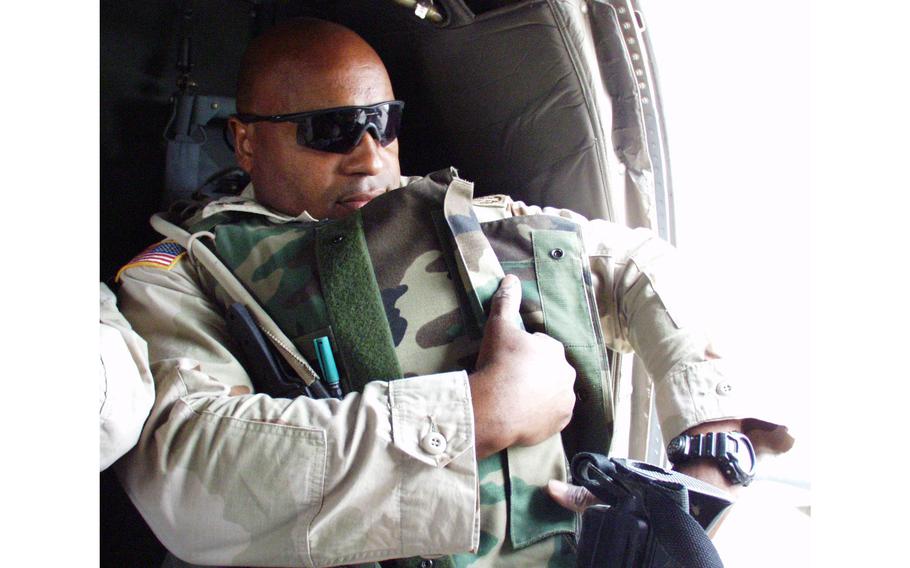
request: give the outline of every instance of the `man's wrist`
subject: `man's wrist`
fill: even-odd
[[[678,472],[711,484],[719,488],[734,494],[738,493],[742,485],[732,483],[723,473],[719,464],[712,460],[704,458],[700,458],[683,463],[673,465],[673,470]]]
[[[755,451],[748,437],[741,433],[742,420],[726,420],[699,424],[689,429],[680,435],[672,439],[667,449],[667,456],[674,465],[674,470],[710,483],[725,490],[736,492],[740,485],[749,485],[754,475],[756,460]]]
[[[488,370],[478,370],[468,375],[468,382],[471,393],[472,407],[474,422],[475,453],[478,460],[483,459],[509,446],[508,442],[504,440],[506,431],[505,425],[500,421],[496,421],[497,409],[491,407],[495,399],[485,391],[491,384],[495,384],[487,374]]]
[[[694,435],[711,432],[743,432],[743,421],[740,419],[727,419],[700,423],[693,426],[681,433],[683,434]]]

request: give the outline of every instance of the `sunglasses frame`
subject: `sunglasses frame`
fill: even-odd
[[[268,122],[276,123],[289,122],[297,124],[298,130],[302,127],[304,120],[311,117],[335,113],[343,111],[361,110],[367,112],[369,117],[371,111],[375,112],[380,107],[384,105],[397,108],[402,113],[405,105],[404,101],[398,100],[390,100],[371,105],[361,106],[357,105],[337,107],[293,113],[270,115],[260,115],[248,113],[236,113],[232,116],[243,123]],[[300,135],[297,136],[297,143],[302,146],[319,151],[323,151],[335,153],[348,153],[354,149],[368,130],[372,130],[375,137],[384,147],[394,141],[397,137],[381,142],[381,135],[375,125],[368,121],[350,148],[345,152],[333,152],[329,150],[324,150],[300,143]]]

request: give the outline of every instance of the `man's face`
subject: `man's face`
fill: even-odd
[[[317,219],[342,217],[352,213],[380,194],[401,184],[398,158],[398,140],[382,148],[369,132],[365,133],[358,145],[348,154],[323,152],[298,145],[296,139],[297,124],[262,122],[243,124],[233,120],[238,161],[251,177],[258,201],[281,212],[295,216],[305,211]],[[258,114],[276,114],[302,112],[344,106],[364,106],[395,99],[384,67],[368,61],[350,62],[343,67],[311,66],[301,71],[299,63],[290,61],[281,64],[261,80],[256,92],[253,113]]]

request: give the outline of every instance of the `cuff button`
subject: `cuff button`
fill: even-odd
[[[422,449],[430,455],[438,455],[444,452],[447,446],[447,442],[444,436],[437,432],[430,432],[422,439],[420,444]]]
[[[731,393],[733,389],[733,387],[730,383],[726,382],[722,382],[717,385],[716,390],[717,394],[722,395],[727,395]]]

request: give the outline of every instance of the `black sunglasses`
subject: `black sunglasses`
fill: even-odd
[[[296,113],[265,116],[253,114],[239,113],[233,115],[242,123],[263,122],[291,122],[297,124],[296,142],[302,146],[321,151],[344,154],[351,152],[360,142],[365,132],[369,131],[383,148],[397,139],[400,127],[404,102],[396,100],[384,102],[369,106],[351,106]]]

